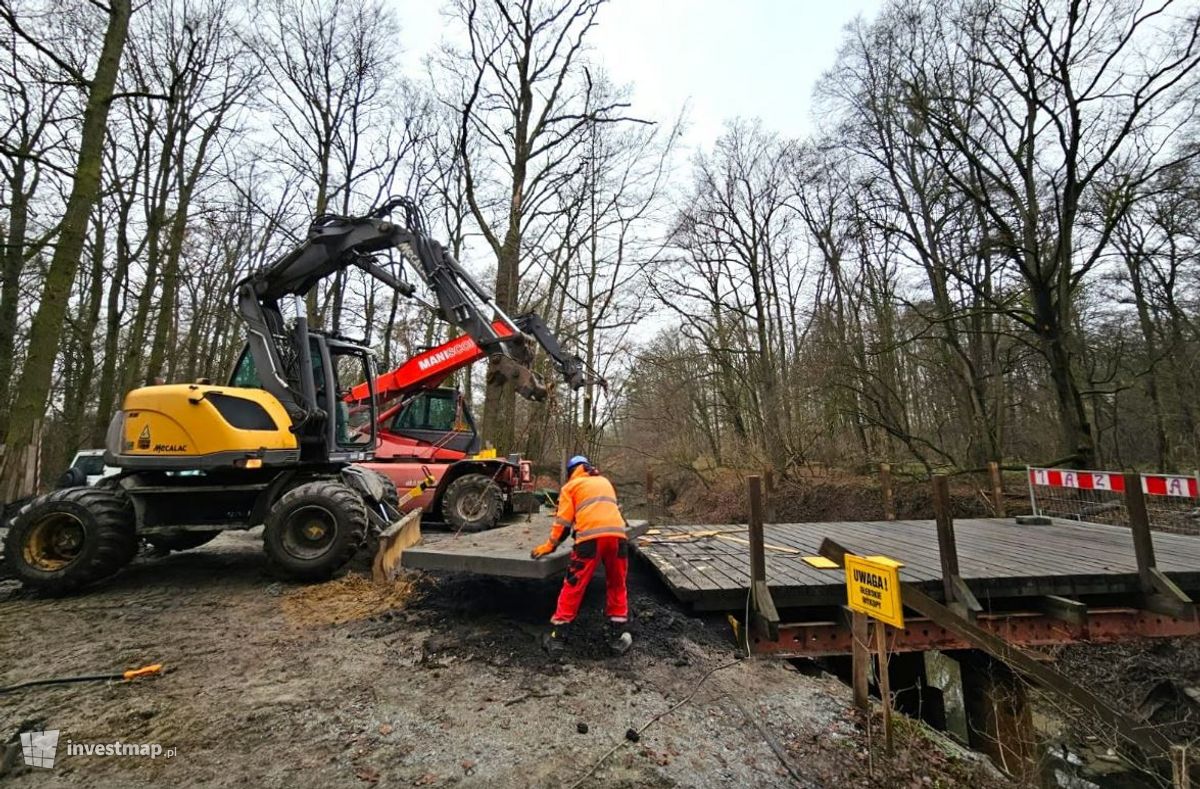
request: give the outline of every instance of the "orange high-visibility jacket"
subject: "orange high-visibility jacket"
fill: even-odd
[[[557,512],[551,532],[551,540],[557,544],[562,542],[574,528],[576,545],[603,536],[615,536],[625,539],[625,521],[619,509],[615,491],[610,481],[602,476],[589,474],[583,465],[575,469],[567,483],[560,489]]]

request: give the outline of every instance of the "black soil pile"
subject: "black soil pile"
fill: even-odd
[[[402,628],[423,627],[433,632],[423,645],[424,659],[479,661],[498,666],[525,666],[550,670],[553,665],[541,647],[541,636],[548,630],[561,580],[538,582],[465,574],[428,574],[414,588],[420,591],[408,601],[406,609],[367,619],[352,627],[352,637],[384,637]],[[687,666],[685,643],[727,647],[732,655],[734,646],[728,622],[719,617],[695,617],[683,612],[650,569],[635,557],[628,578],[631,630],[639,653]],[[605,637],[605,587],[602,569],[592,580],[576,621],[572,623],[564,662],[611,661]]]

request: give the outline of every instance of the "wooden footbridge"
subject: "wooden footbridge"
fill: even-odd
[[[1190,598],[1200,594],[1200,537],[1150,531],[1144,518],[1127,527],[1045,518],[951,519],[945,492],[934,497],[939,516],[929,520],[762,524],[760,537],[750,525],[658,526],[636,540],[637,550],[679,599],[700,611],[741,612],[748,604],[770,623],[769,632],[755,633],[754,651],[791,656],[849,655],[852,641],[848,619],[841,610],[847,598],[844,572],[819,558],[823,541],[830,539],[855,555],[885,555],[902,563],[899,579],[935,598],[958,607],[977,623],[1016,644],[1030,646],[1088,641],[1110,642],[1129,638],[1199,634],[1200,627]],[[961,648],[968,646],[935,623],[916,616],[896,637],[898,651]]]
[[[1117,740],[1138,751],[1155,772],[1174,775],[1175,786],[1185,786],[1192,769],[1185,746],[1049,666],[1050,655],[1024,648],[1081,642],[1104,643],[1138,638],[1199,635],[1200,625],[1191,595],[1200,593],[1200,537],[1151,532],[1139,479],[1130,474],[1124,486],[1129,528],[1039,517],[954,520],[950,515],[947,479],[934,477],[934,520],[763,524],[760,478],[749,479],[750,521],[746,526],[658,526],[636,540],[637,549],[679,598],[699,610],[726,610],[739,619],[738,639],[751,653],[782,658],[851,655],[851,682],[857,707],[869,711],[869,674],[875,675],[883,708],[885,739],[890,742],[891,675],[907,670],[906,684],[921,688],[918,713],[945,725],[945,686],[932,682],[928,663],[934,650],[957,667],[966,720],[960,735],[1026,780],[1039,770],[1037,740],[1023,678],[1110,727]],[[852,555],[870,558],[887,557],[902,564],[894,592],[907,615],[894,628],[848,607],[846,578]],[[926,653],[907,661],[890,662],[889,653]],[[879,662],[873,670],[868,653],[872,630]]]

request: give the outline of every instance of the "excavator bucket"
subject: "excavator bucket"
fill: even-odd
[[[406,514],[380,534],[378,548],[372,564],[372,577],[375,582],[389,582],[395,579],[404,550],[420,543],[422,539],[420,524],[423,511],[419,508]]]
[[[489,385],[512,383],[515,389],[523,398],[537,402],[545,401],[549,396],[551,391],[532,370],[508,357],[500,354],[496,354],[491,357],[486,379]]]

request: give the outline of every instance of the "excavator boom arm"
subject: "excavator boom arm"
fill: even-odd
[[[446,248],[426,235],[420,212],[409,198],[396,198],[365,217],[322,216],[311,224],[307,239],[288,254],[237,283],[235,294],[240,314],[248,326],[249,348],[264,388],[277,397],[297,424],[315,411],[311,366],[288,364],[286,359],[307,355],[308,326],[302,314],[288,332],[279,305],[281,298],[302,296],[323,279],[352,266],[359,267],[402,295],[412,296],[416,288],[375,263],[373,254],[395,248],[434,292],[440,317],[460,328],[482,352],[499,355],[511,369],[531,377],[528,367],[533,356],[520,329],[460,265]],[[385,218],[397,207],[406,210],[406,224],[400,225]]]

